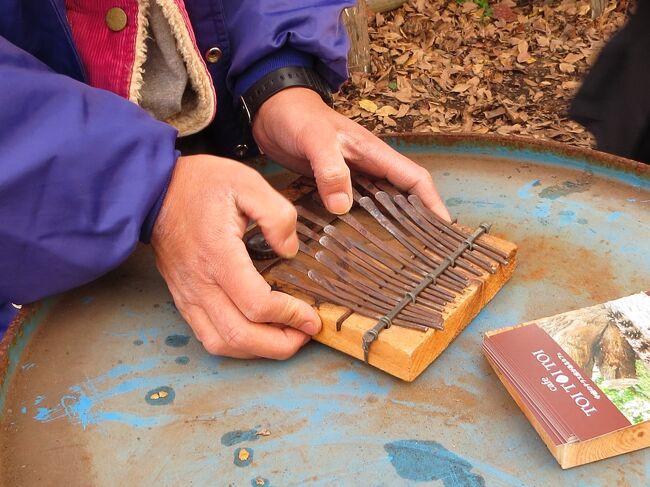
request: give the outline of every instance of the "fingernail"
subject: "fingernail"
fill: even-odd
[[[299,242],[297,237],[295,234],[286,239],[283,245],[283,249],[285,249],[285,253],[284,258],[292,258],[296,256],[298,252],[299,248]]]
[[[343,214],[349,211],[351,206],[351,202],[350,198],[346,193],[342,192],[338,192],[329,195],[325,198],[325,202],[328,210],[333,213],[338,214]]]

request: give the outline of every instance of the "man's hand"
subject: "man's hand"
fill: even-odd
[[[179,158],[162,208],[155,224],[152,240],[159,270],[166,281],[179,311],[192,328],[197,338],[210,353],[240,358],[264,357],[278,359],[289,358],[321,328],[319,316],[309,305],[284,293],[273,291],[253,266],[242,239],[249,218],[257,222],[269,243],[278,255],[290,257],[297,253],[298,243],[295,227],[297,217],[295,208],[269,185],[256,171],[232,160],[204,155]]]
[[[372,176],[387,179],[398,188],[418,195],[427,207],[449,221],[449,214],[438,193],[429,172],[397,152],[358,124],[339,114],[327,106],[316,92],[306,88],[288,88],[269,98],[260,108],[253,121],[253,133],[257,143],[266,154],[293,171],[315,177],[321,198],[330,212],[340,214],[347,212],[352,204],[350,169]]]

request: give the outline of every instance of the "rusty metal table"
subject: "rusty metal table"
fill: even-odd
[[[481,353],[482,332],[650,288],[650,173],[642,166],[595,153],[508,139],[412,136],[391,141],[398,148],[431,169],[450,210],[463,222],[473,226],[484,220],[495,222],[494,232],[520,244],[519,265],[512,280],[436,362],[412,384],[402,382],[339,353],[312,342],[289,362],[241,361],[211,357],[203,351],[175,310],[147,249],[141,249],[118,270],[92,284],[33,306],[5,339],[5,375],[0,391],[0,485],[115,486],[342,485],[547,486],[618,485],[641,486],[650,484],[650,451],[641,451],[563,472],[490,370]],[[240,448],[246,448],[250,458],[240,461]],[[269,436],[254,434],[268,428]]]

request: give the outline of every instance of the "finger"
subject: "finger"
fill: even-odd
[[[348,130],[343,138],[344,142],[344,153],[349,161],[357,168],[367,174],[386,179],[400,189],[418,195],[425,205],[432,211],[448,221],[451,221],[450,215],[437,190],[430,173],[425,169],[393,149],[387,144],[362,127],[353,123],[355,130]]]
[[[210,354],[234,358],[247,359],[258,358],[253,354],[233,348],[227,344],[209,318],[205,310],[197,306],[189,306],[179,310],[190,326],[196,338]]]
[[[223,242],[219,250],[221,257],[215,261],[219,263],[211,273],[216,282],[246,318],[252,322],[261,323],[277,323],[287,325],[310,335],[319,333],[321,326],[320,318],[314,309],[306,303],[287,294],[273,290],[255,268],[246,251],[245,246],[241,240],[233,238]]]
[[[309,335],[290,327],[282,328],[259,323],[255,323],[246,318],[223,291],[215,288],[213,294],[205,301],[205,305],[216,329],[227,346],[234,350],[266,358],[282,360],[292,356],[310,340]]]
[[[449,222],[452,220],[448,210],[436,188],[431,174],[425,170],[426,174],[420,179],[416,181],[415,185],[408,187],[402,187],[407,191],[420,197],[425,206],[439,216]]]
[[[255,171],[252,169],[245,181],[238,181],[237,190],[235,196],[237,208],[257,222],[269,244],[277,254],[283,257],[292,257],[297,254],[299,243],[296,231],[297,212],[295,208],[290,202],[274,189]]]
[[[311,165],[320,196],[329,212],[337,214],[343,214],[348,212],[352,205],[352,187],[349,169],[341,152],[339,144],[334,131],[330,129],[325,129],[319,133],[310,133],[302,143],[303,150]]]

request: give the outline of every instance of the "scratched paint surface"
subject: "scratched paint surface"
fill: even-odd
[[[422,376],[409,385],[320,345],[311,344],[289,362],[245,362],[209,357],[199,346],[175,310],[146,249],[140,249],[128,263],[104,279],[51,301],[29,324],[13,358],[15,370],[4,389],[0,430],[0,485],[258,485],[481,486],[616,485],[645,486],[650,480],[650,451],[643,451],[562,472],[488,367],[479,349],[484,331],[650,288],[650,182],[614,170],[532,152],[507,153],[482,149],[501,158],[490,158],[474,149],[407,146],[402,149],[431,169],[450,210],[463,222],[473,226],[484,220],[494,222],[494,232],[520,244],[519,267],[514,277],[481,314]]]

